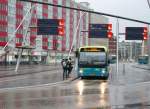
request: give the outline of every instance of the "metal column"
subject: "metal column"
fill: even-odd
[[[149,68],[150,66],[150,30],[149,29],[150,29],[148,24],[148,48],[149,61]]]
[[[119,73],[119,57],[118,56],[119,52],[118,54],[119,42],[119,21],[117,17],[116,28],[116,35],[117,39],[116,37],[117,43],[117,51],[116,56],[117,60],[116,67],[117,71],[116,69],[116,81],[117,79],[116,83],[117,82],[119,78],[118,79]]]
[[[17,64],[15,70],[16,73],[18,71],[18,69],[20,62],[23,50],[22,48],[19,54],[18,61],[17,59]]]

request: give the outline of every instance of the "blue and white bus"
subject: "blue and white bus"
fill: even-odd
[[[78,50],[77,56],[78,60],[78,76],[82,77],[80,78],[89,77],[99,77],[104,79],[108,79],[109,75],[109,70],[108,55],[108,51],[106,47],[102,46],[83,46],[85,47],[80,47]]]

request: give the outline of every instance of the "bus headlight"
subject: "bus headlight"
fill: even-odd
[[[83,73],[83,69],[81,69],[80,68],[79,73]]]
[[[102,72],[103,74],[106,73],[106,69],[102,69]]]

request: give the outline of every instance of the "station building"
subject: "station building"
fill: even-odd
[[[89,13],[84,13],[79,11],[66,9],[65,8],[61,8],[45,5],[22,2],[14,0],[0,0],[0,51],[6,45],[9,40],[13,39],[9,44],[8,46],[14,48],[10,52],[5,55],[0,56],[0,63],[5,62],[3,61],[10,63],[16,62],[19,53],[17,47],[26,45],[34,47],[36,49],[30,50],[24,50],[23,54],[22,55],[22,61],[26,61],[27,62],[31,61],[48,62],[58,61],[63,57],[67,56],[71,48],[73,42],[73,38],[75,34],[77,27],[78,24],[80,20],[80,23],[79,28],[75,37],[75,44],[72,48],[76,48],[83,45],[89,45],[90,41],[88,37],[88,32],[80,32],[84,30],[86,30],[87,31],[89,27],[89,23],[91,19]],[[37,28],[31,28],[37,26],[37,19],[64,19],[65,21],[65,36],[43,35],[37,35]],[[83,9],[90,10],[89,5],[90,4],[86,2],[78,3],[73,0],[40,0],[38,1],[51,3],[65,6],[78,8]],[[27,12],[31,9],[32,6],[32,10],[30,14],[27,14],[27,16],[24,22],[19,26]],[[18,28],[17,32],[14,35],[14,31]]]

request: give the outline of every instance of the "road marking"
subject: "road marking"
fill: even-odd
[[[44,87],[46,86],[48,87],[52,86],[50,87],[55,86],[59,84],[67,83],[68,81],[68,83],[71,82],[72,82],[78,79],[79,78],[72,78],[67,80],[66,80],[53,83],[43,84],[30,86],[19,87],[5,88],[1,88],[0,91],[4,91],[15,90],[19,89],[18,90],[20,89],[25,89],[30,88],[41,87],[39,88]]]
[[[145,85],[150,85],[150,81],[146,81],[148,82],[143,82],[135,83],[125,84],[121,84],[117,83],[119,84],[114,84],[114,85],[122,86],[126,87],[130,87],[137,86],[137,87]],[[112,84],[112,85],[113,85],[113,84]]]

